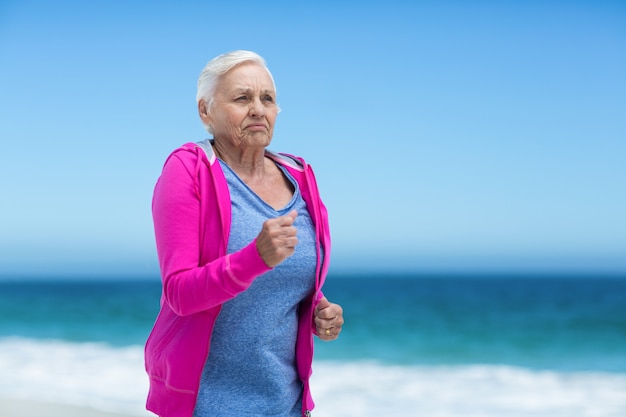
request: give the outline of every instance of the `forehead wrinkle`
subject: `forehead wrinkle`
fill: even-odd
[[[252,87],[236,87],[232,90],[236,93],[250,93],[256,91],[254,90],[257,90]],[[275,91],[272,89],[264,89],[260,90],[261,94],[275,94]]]

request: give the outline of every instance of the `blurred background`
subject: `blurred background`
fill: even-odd
[[[2,1],[0,8],[0,376],[0,398],[37,399],[142,416],[145,391],[141,348],[157,312],[160,288],[150,209],[152,190],[167,155],[179,145],[208,138],[198,118],[195,100],[196,79],[209,58],[233,49],[253,49],[265,58],[277,82],[280,112],[271,149],[303,156],[313,167],[332,220],[333,255],[326,293],[345,307],[347,326],[339,342],[318,345],[314,384],[319,416],[383,415],[474,416],[623,416],[626,412],[626,169],[626,4],[620,1],[322,2],[101,1]]]

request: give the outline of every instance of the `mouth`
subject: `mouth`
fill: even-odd
[[[255,123],[248,125],[246,128],[250,130],[266,130],[268,129],[266,125],[261,123]]]

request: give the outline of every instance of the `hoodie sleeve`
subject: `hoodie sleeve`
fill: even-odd
[[[174,153],[167,161],[155,188],[152,205],[152,209],[157,250],[163,283],[163,300],[177,314],[183,316],[207,310],[222,304],[248,288],[255,278],[271,269],[264,262],[259,254],[254,241],[239,251],[228,255],[224,254],[201,266],[201,202],[197,176],[197,162],[193,162],[182,153]],[[209,241],[217,245],[224,240],[225,236],[208,236]]]

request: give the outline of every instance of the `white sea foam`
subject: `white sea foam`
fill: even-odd
[[[626,374],[543,372],[505,366],[392,366],[369,362],[328,362],[316,361],[312,387],[317,406],[314,415],[318,417],[387,417],[404,416],[453,417],[527,417],[622,417],[626,415]],[[143,350],[141,346],[115,347],[99,344],[5,338],[0,340],[0,396],[19,399],[34,399],[72,405],[77,405],[141,416],[152,415],[143,410],[148,383],[143,367]]]
[[[506,366],[454,366],[418,367],[382,366],[376,363],[326,363],[316,365],[313,383],[318,398],[317,417],[375,416],[482,417],[622,417],[626,416],[626,374],[590,373],[563,373],[531,370]]]
[[[147,380],[143,366],[143,349],[139,346],[116,348],[102,344],[88,343],[71,343],[63,341],[47,341],[16,338],[0,339],[0,395],[4,397],[90,407],[106,411],[121,412],[136,415],[152,415],[144,411],[144,402],[147,391]]]

